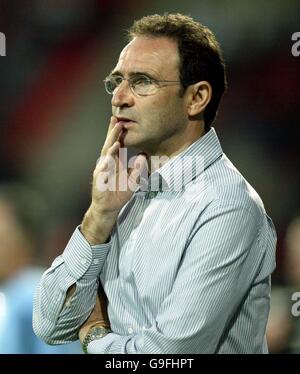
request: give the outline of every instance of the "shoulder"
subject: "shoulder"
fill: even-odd
[[[207,169],[204,171],[204,177],[207,193],[209,195],[210,209],[219,209],[221,210],[234,209],[238,211],[244,211],[246,216],[255,217],[256,220],[262,219],[266,214],[263,202],[259,195],[251,185],[243,176],[224,153],[223,156]]]

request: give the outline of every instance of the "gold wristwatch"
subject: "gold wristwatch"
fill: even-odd
[[[89,330],[84,339],[82,345],[83,352],[86,354],[88,353],[87,350],[88,344],[92,341],[103,338],[105,336],[112,331],[108,328],[103,326],[99,326],[95,325],[97,326],[92,326]]]

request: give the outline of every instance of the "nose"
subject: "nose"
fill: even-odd
[[[117,87],[113,94],[111,102],[113,106],[118,107],[129,107],[133,105],[134,103],[134,99],[133,94],[130,88],[129,83],[127,80],[123,80],[121,84]]]

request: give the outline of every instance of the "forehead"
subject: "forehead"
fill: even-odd
[[[124,48],[121,53],[117,64],[114,70],[120,72],[125,75],[135,72],[148,72],[160,76],[167,77],[169,79],[178,77],[179,59],[177,44],[174,40],[164,37],[136,37],[128,44]]]

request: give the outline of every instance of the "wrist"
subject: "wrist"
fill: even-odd
[[[99,323],[92,324],[88,329],[88,330],[85,335],[80,338],[80,341],[82,345],[83,352],[87,355],[87,348],[90,342],[100,339],[104,337],[111,332],[109,326],[98,322]]]
[[[113,215],[108,213],[104,213],[103,211],[98,211],[94,210],[90,207],[87,212],[86,212],[80,227],[80,230],[85,238],[91,245],[102,244],[106,243],[117,218],[117,215]]]
[[[98,204],[93,201],[92,200],[90,207],[89,205],[88,212],[89,212],[93,215],[95,215],[99,217],[105,217],[108,221],[113,220],[118,216],[119,212],[119,210],[115,210],[107,209],[102,207]]]
[[[84,223],[83,222],[80,226],[80,230],[85,239],[86,239],[91,246],[105,244],[108,240],[109,235],[107,236],[100,233],[100,230],[94,231],[96,230],[91,230],[84,225]]]

